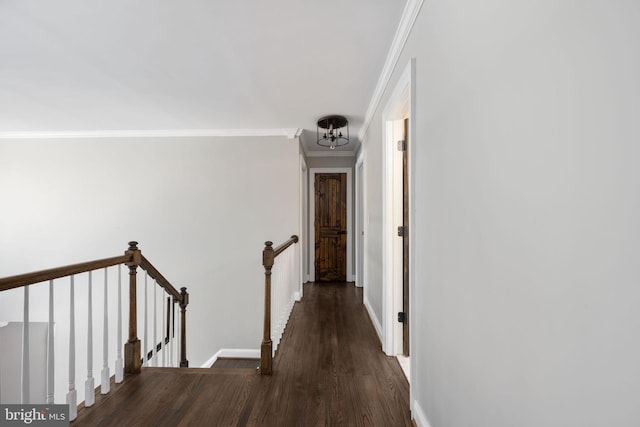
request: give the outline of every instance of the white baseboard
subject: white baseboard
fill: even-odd
[[[296,301],[300,301],[301,299],[301,293],[299,291],[295,291],[297,292],[294,292],[294,300]]]
[[[413,404],[412,415],[418,427],[430,427],[430,424],[426,416],[419,403],[415,400],[413,400]]]
[[[221,349],[217,352],[202,365],[201,368],[210,368],[215,362],[219,358],[251,358],[260,359],[260,349]]]
[[[382,335],[382,328],[365,294],[363,297],[363,303],[371,320],[373,324],[379,339],[381,343],[383,342]]]
[[[220,353],[220,351],[219,351],[216,353],[199,367],[203,368],[209,368],[214,364],[218,357]]]

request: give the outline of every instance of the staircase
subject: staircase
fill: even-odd
[[[129,377],[138,374],[143,366],[173,366],[188,367],[189,363],[186,357],[186,311],[190,298],[184,286],[179,292],[142,253],[135,242],[131,242],[123,255],[76,264],[0,279],[0,290],[6,298],[17,297],[22,289],[23,314],[21,325],[22,344],[19,349],[3,347],[0,362],[6,362],[10,351],[19,354],[20,363],[14,368],[20,371],[20,399],[0,395],[0,403],[27,404],[52,404],[66,402],[69,407],[68,419],[72,421],[78,416],[77,410],[94,406],[96,396],[107,396],[123,382],[127,373]],[[48,315],[45,349],[33,348],[32,336],[38,323],[31,322],[32,311],[39,315],[43,307],[47,307]],[[33,358],[35,353],[46,354],[44,374],[36,370],[31,376],[34,365]],[[128,299],[128,340],[123,341],[123,302]],[[30,392],[34,381],[37,387],[47,391],[42,398]],[[102,341],[102,355],[94,352],[94,329],[97,340]],[[77,372],[86,373],[83,386],[76,388]],[[101,366],[97,389],[93,366]],[[144,272],[143,280],[138,287],[138,268]],[[98,293],[100,301],[96,304],[93,296],[94,288]],[[60,293],[69,304],[60,304]],[[102,316],[94,315],[94,309],[100,309]],[[77,360],[76,355],[84,353],[85,358]],[[142,293],[140,306],[138,306],[138,293]],[[139,328],[142,332],[142,341],[138,336]],[[128,272],[123,281],[123,270]],[[101,322],[95,329],[94,322]]]
[[[140,252],[133,241],[124,255],[0,280],[0,291],[24,287],[27,305],[30,285],[47,280],[50,294],[61,286],[57,281],[62,277],[71,282],[70,296],[73,296],[74,277],[92,271],[126,265],[129,275],[129,336],[126,342],[124,362],[119,375],[116,361],[116,375],[109,375],[111,355],[106,353],[101,386],[92,388],[92,363],[88,363],[86,390],[83,402],[76,406],[73,400],[67,400],[76,426],[207,426],[214,425],[249,426],[342,425],[411,426],[408,385],[397,360],[382,353],[379,340],[362,302],[362,290],[349,283],[306,284],[301,301],[293,303],[281,288],[296,282],[285,261],[273,262],[298,240],[294,237],[275,249],[268,241],[263,256],[265,271],[265,337],[262,344],[261,359],[218,359],[210,369],[187,367],[185,331],[188,296],[184,287],[179,293]],[[167,312],[164,298],[149,298],[148,289],[160,289],[171,296]],[[121,273],[108,280],[109,271],[105,270],[103,292],[114,279],[121,299]],[[69,393],[74,395],[76,367],[69,357]],[[47,379],[47,402],[54,403],[52,380]],[[88,273],[87,281],[74,285],[92,287],[92,274]],[[157,367],[161,360],[172,362],[179,367]],[[136,280],[138,267],[146,272],[143,281]],[[113,301],[105,290],[104,306]],[[29,323],[28,308],[25,308],[25,324]],[[163,331],[156,337],[148,331]],[[143,331],[143,340],[138,339],[138,330]],[[75,313],[73,300],[70,304],[71,314]],[[120,317],[115,328],[121,330]],[[105,318],[104,331],[108,330],[108,322]],[[141,304],[140,299],[154,304]],[[92,349],[89,338],[88,355]]]

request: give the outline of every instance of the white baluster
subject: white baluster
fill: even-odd
[[[176,367],[180,366],[181,357],[181,353],[182,333],[181,334],[182,326],[182,321],[181,310],[178,303],[176,306],[177,326],[176,331],[177,341],[176,350]]]
[[[176,329],[177,333],[176,348],[176,367],[180,367],[180,363],[182,354],[181,350],[182,348],[182,310],[180,309],[180,305],[179,303],[176,310],[178,314],[178,328]]]
[[[278,302],[278,258],[275,258],[274,263],[272,267],[271,274],[271,332],[272,348],[272,352],[274,355],[277,348],[277,339],[276,341],[278,327],[277,322],[277,314],[279,305]]]
[[[155,282],[153,297],[153,345],[152,354],[153,366],[158,366],[157,349],[158,340],[157,339],[157,291],[158,285],[156,280]]]
[[[173,328],[173,319],[172,312],[173,298],[171,294],[167,293],[167,304],[166,308],[167,312],[167,365],[165,366],[172,367],[172,354],[173,344],[172,342],[173,338],[172,334]]]
[[[288,255],[292,249],[289,248],[284,254],[283,265],[282,290],[281,303],[282,305],[280,315],[280,323],[281,325],[279,341],[284,333],[284,331],[286,324],[286,313],[288,305],[289,287],[289,260]]]
[[[30,370],[29,331],[29,286],[24,286],[24,298],[23,321],[23,331],[22,338],[23,336],[22,349],[22,365],[21,388],[21,403],[26,404],[30,403],[30,392],[29,388],[30,382]]]
[[[145,273],[144,290],[144,332],[143,341],[142,358],[143,356],[142,362],[142,366],[147,366],[148,342],[148,295],[147,291],[148,287],[148,273]]]
[[[293,267],[292,257],[293,251],[293,245],[287,252],[286,256],[287,262],[287,271],[286,286],[287,292],[286,291],[287,306],[287,310],[289,303],[290,297],[292,293],[292,289]]]
[[[278,298],[279,294],[278,292],[279,274],[279,259],[275,257],[273,268],[272,266],[271,287],[271,330],[272,350],[274,355],[277,348],[277,333],[278,327],[277,320],[278,316],[277,315],[279,308]]]
[[[280,271],[278,289],[279,296],[278,298],[279,302],[278,321],[278,334],[277,339],[279,343],[283,330],[283,315],[285,303],[286,283],[286,253],[283,253],[283,259],[279,260],[281,264],[279,269]]]
[[[280,268],[281,258],[277,258],[275,262],[276,277],[275,278],[275,285],[273,289],[275,304],[275,308],[271,313],[271,324],[276,326],[273,330],[273,336],[271,339],[273,342],[273,355],[275,356],[280,340],[280,313],[282,309],[281,299],[282,301],[282,268]]]
[[[53,280],[49,280],[49,308],[48,331],[47,360],[47,404],[54,404],[54,395],[55,367],[54,358],[55,354],[54,349],[54,299]]]
[[[280,335],[279,340],[280,340],[284,331],[285,325],[285,315],[287,307],[288,299],[288,289],[289,271],[288,254],[291,250],[289,247],[283,254],[282,272],[281,295],[281,310],[279,314],[280,318]]]
[[[298,257],[298,253],[292,249],[290,256],[290,273],[289,284],[290,282],[289,299],[290,301],[287,316],[287,320],[288,320],[293,309],[295,302],[295,297],[298,286],[299,275],[297,273],[296,275]]]
[[[88,274],[88,305],[87,336],[87,378],[85,382],[85,407],[91,407],[95,402],[95,381],[93,375],[93,345],[92,322],[92,274],[91,270]]]
[[[122,338],[122,307],[121,290],[122,284],[121,267],[121,263],[118,266],[118,290],[117,313],[117,330],[116,353],[115,382],[120,384],[123,380],[124,376],[124,367],[122,355],[122,349],[123,345]]]
[[[272,268],[272,309],[271,313],[272,337],[271,335],[272,343],[272,348],[274,355],[277,348],[278,342],[277,343],[278,329],[279,295],[279,261],[280,261],[277,257],[274,262],[274,266]]]
[[[274,262],[274,266],[272,268],[272,287],[271,291],[272,295],[271,325],[272,325],[271,335],[272,343],[272,348],[274,355],[277,348],[277,339],[278,323],[277,323],[279,307],[279,294],[278,290],[279,278],[279,260],[277,257]]]
[[[177,307],[178,305],[174,303],[174,311],[175,309],[174,317],[176,320],[175,339],[176,343],[175,348],[175,366],[179,368],[180,360],[180,356],[181,334],[181,320],[180,311]]]
[[[285,297],[285,308],[283,312],[283,332],[285,328],[288,318],[293,292],[292,286],[293,272],[293,258],[292,256],[294,251],[292,246],[287,252],[286,256],[287,262],[287,272],[285,286],[286,290]]]
[[[283,330],[283,313],[285,309],[286,279],[286,252],[282,254],[282,259],[278,259],[280,264],[279,268],[280,274],[279,273],[278,293],[279,309],[277,313],[278,319],[278,330],[277,341],[279,345]]]
[[[278,259],[279,265],[278,292],[278,310],[276,314],[278,317],[278,328],[277,341],[279,345],[282,334],[283,327],[282,322],[282,314],[284,310],[285,289],[286,273],[286,253],[283,253],[283,259]]]
[[[283,255],[283,259],[278,259],[278,278],[278,310],[275,315],[278,316],[278,334],[276,337],[278,344],[280,344],[280,338],[282,335],[282,314],[284,303],[284,288],[285,274],[286,268],[284,256]]]
[[[298,292],[299,286],[302,283],[300,277],[300,253],[296,251],[292,251],[291,258],[291,286],[292,298],[296,301],[296,292]]]
[[[174,332],[175,330],[176,316],[175,303],[172,295],[171,300],[171,310],[169,311],[171,314],[171,322],[169,325],[169,347],[170,351],[169,356],[169,366],[175,366],[173,354],[174,354],[175,340],[175,336]]]
[[[75,315],[74,292],[74,278],[73,274],[70,278],[70,312],[69,316],[70,320],[69,345],[69,390],[67,394],[67,403],[69,406],[69,418],[72,422],[77,416],[77,392],[75,388]]]
[[[286,317],[286,312],[288,304],[288,294],[289,288],[288,284],[289,276],[289,272],[288,253],[292,250],[288,248],[284,255],[283,272],[281,288],[281,292],[282,294],[281,299],[280,324],[280,334],[279,341],[284,333]]]
[[[179,356],[178,358],[179,350],[179,345],[180,325],[179,323],[180,319],[178,306],[176,298],[172,298],[172,306],[174,322],[173,329],[172,334],[173,332],[174,350],[174,366],[177,367],[179,366]]]
[[[292,311],[295,301],[295,295],[298,288],[298,283],[299,277],[296,273],[297,267],[298,253],[292,247],[290,257],[290,273],[289,284],[290,282],[289,300],[290,300],[287,318],[288,319]]]
[[[165,297],[165,292],[163,291],[161,296],[162,298],[162,303],[161,307],[162,315],[162,326],[161,324],[162,330],[161,351],[162,355],[161,364],[162,367],[166,367],[166,340],[165,342],[166,327],[168,320],[166,315],[165,302],[166,298]]]
[[[110,390],[110,372],[108,364],[108,351],[109,347],[108,342],[108,271],[106,267],[104,270],[104,302],[103,325],[103,367],[101,373],[101,394],[108,394]]]

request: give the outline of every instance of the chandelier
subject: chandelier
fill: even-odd
[[[345,145],[349,143],[349,133],[348,120],[343,116],[335,115],[331,115],[322,118],[317,121],[317,144],[323,147],[327,147],[333,150],[337,147]]]

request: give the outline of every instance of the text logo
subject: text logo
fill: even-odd
[[[68,405],[32,405],[6,404],[0,406],[0,427],[30,426],[47,427],[69,427]]]

